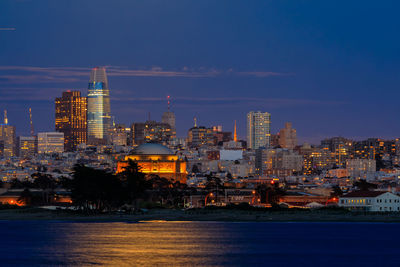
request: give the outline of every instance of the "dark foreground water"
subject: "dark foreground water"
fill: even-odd
[[[400,224],[356,223],[241,223],[219,222],[159,222],[137,223],[88,223],[33,221],[0,221],[0,265],[24,265],[28,266],[47,265],[96,265],[119,266],[167,265],[236,266],[400,266]]]

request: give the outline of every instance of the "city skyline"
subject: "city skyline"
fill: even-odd
[[[0,32],[2,63],[0,67],[0,108],[9,110],[10,124],[15,125],[18,135],[29,135],[28,107],[32,107],[34,124],[38,131],[51,131],[54,124],[53,99],[68,89],[86,92],[86,81],[91,67],[107,65],[111,87],[111,106],[118,123],[144,122],[150,110],[152,118],[161,119],[162,113],[166,111],[165,98],[169,94],[173,102],[172,109],[176,115],[177,136],[185,136],[195,116],[203,126],[223,125],[224,130],[232,131],[236,119],[239,139],[246,139],[246,114],[253,109],[271,113],[272,133],[276,133],[289,120],[297,130],[299,143],[306,141],[317,144],[324,137],[341,136],[359,140],[371,137],[390,139],[397,138],[400,127],[394,118],[399,111],[397,104],[400,63],[396,50],[400,43],[400,38],[392,33],[399,25],[394,12],[400,4],[389,1],[377,7],[373,1],[345,3],[321,3],[317,1],[297,4],[268,1],[258,5],[231,1],[229,11],[224,1],[214,2],[183,3],[172,1],[155,6],[154,2],[107,5],[106,1],[98,1],[93,5],[71,1],[68,5],[46,1],[5,1],[0,4],[0,27],[15,29]],[[89,11],[100,15],[112,13],[109,18],[96,25],[86,19]],[[44,6],[54,11],[50,14],[40,12]],[[99,36],[94,47],[92,39],[94,35]],[[42,22],[52,21],[51,25]]]

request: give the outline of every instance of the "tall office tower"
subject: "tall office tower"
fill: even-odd
[[[257,149],[261,147],[270,147],[270,133],[271,117],[270,113],[257,111],[257,112],[252,111],[247,114],[247,147],[251,149]]]
[[[188,134],[187,142],[190,147],[213,146],[215,144],[215,140],[213,128],[207,128],[203,126],[199,126],[199,127],[196,126],[189,129]]]
[[[106,71],[104,67],[97,67],[92,70],[88,88],[87,107],[87,133],[88,143],[94,145],[101,144],[105,144],[109,142],[109,136],[111,124],[110,103],[109,90],[107,78]]]
[[[47,153],[45,154],[54,153],[60,153],[64,152],[64,133],[60,132],[41,132],[43,133],[38,133],[38,153]]]
[[[78,91],[67,91],[62,93],[62,97],[56,98],[55,103],[55,130],[58,132],[64,132],[65,151],[74,151],[79,144],[83,143],[87,143],[87,97],[81,97],[81,93]]]
[[[0,125],[0,151],[3,157],[6,158],[12,157],[16,155],[15,142],[16,144],[16,133],[15,126],[8,125],[7,113],[5,110],[4,115],[4,123]]]
[[[171,128],[169,124],[160,122],[152,121],[149,120],[144,123],[133,123],[131,127],[133,143],[137,145],[150,142],[155,143],[160,143],[166,145],[170,142],[173,135]]]
[[[172,132],[173,138],[176,134],[176,130],[175,125],[176,121],[175,114],[171,111],[170,110],[170,96],[167,97],[168,103],[168,109],[167,111],[163,113],[162,118],[162,123],[164,123],[169,124]]]
[[[279,144],[282,148],[293,149],[296,147],[297,143],[297,135],[296,130],[292,128],[292,123],[288,122],[285,123],[285,128],[281,129],[279,133]]]
[[[18,156],[21,158],[28,158],[33,157],[37,150],[37,144],[36,137],[34,136],[20,136],[17,138],[18,150]]]

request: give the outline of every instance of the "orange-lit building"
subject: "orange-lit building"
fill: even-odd
[[[141,172],[142,172],[148,175],[152,174],[175,181],[178,181],[182,183],[186,183],[187,176],[186,161],[173,153],[170,149],[162,145],[153,143],[145,143],[135,148],[131,154],[125,157],[124,161],[119,161],[117,167],[117,173],[122,172],[123,168],[127,166],[129,159],[135,162],[139,165]]]
[[[55,103],[55,125],[56,131],[65,133],[64,134],[65,149],[68,151],[72,151],[75,150],[76,146],[82,143],[87,143],[87,97],[81,97],[81,93],[78,91],[67,91],[62,93],[62,97],[56,98]]]

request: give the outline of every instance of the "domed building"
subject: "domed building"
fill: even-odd
[[[137,163],[143,173],[150,175],[152,174],[175,181],[178,181],[182,183],[186,183],[187,175],[186,165],[186,161],[182,159],[177,155],[174,154],[172,150],[160,144],[152,143],[147,143],[140,145],[133,150],[130,155],[126,156],[124,160],[118,162],[117,167],[117,173],[122,172],[123,168],[127,166],[129,159]]]

